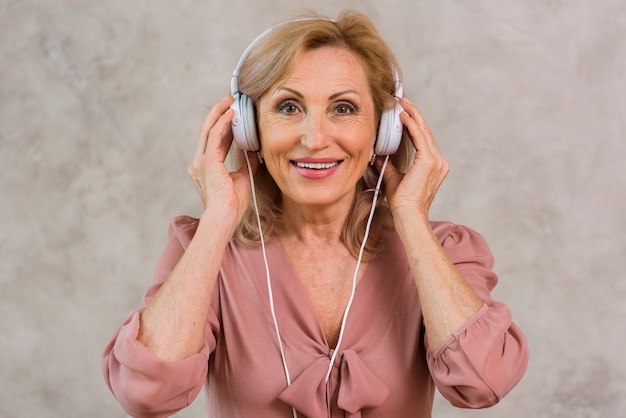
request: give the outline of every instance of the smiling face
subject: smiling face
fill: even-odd
[[[356,184],[363,174],[372,156],[376,130],[376,114],[373,100],[364,68],[360,60],[354,53],[342,48],[323,47],[305,52],[290,75],[268,90],[258,101],[258,126],[261,143],[261,152],[268,170],[282,192],[284,204],[309,205],[319,207],[337,206],[347,211],[351,206]]]

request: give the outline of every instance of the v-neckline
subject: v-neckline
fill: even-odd
[[[296,270],[285,248],[280,240],[276,238],[274,240],[280,256],[282,260],[277,264],[286,266],[286,270],[281,273],[282,277],[280,281],[287,280],[290,282],[288,286],[292,292],[297,290],[296,299],[301,302],[298,305],[300,312],[305,318],[314,317],[315,329],[317,336],[329,352],[332,352],[336,347],[329,344],[323,325],[313,301],[301,277]],[[356,285],[354,297],[352,303],[351,312],[359,303],[358,295],[361,284],[367,280],[371,262],[366,264],[363,268],[362,274]],[[346,305],[340,318],[344,318],[348,300],[346,300]],[[355,275],[350,275],[350,286],[352,286],[352,281]],[[349,317],[345,327],[348,328]],[[288,279],[287,277],[293,277],[293,280]]]
[[[383,231],[384,248],[366,266],[361,279],[356,288],[354,298],[347,321],[340,349],[344,350],[367,351],[376,347],[392,320],[400,295],[407,291],[415,291],[413,282],[402,244],[397,236]],[[304,285],[298,277],[282,245],[276,238],[266,241],[266,249],[276,317],[283,342],[292,349],[308,353],[313,356],[328,355],[334,351],[329,345],[312,301]],[[255,272],[253,282],[270,315],[270,308],[262,250],[259,248],[254,250],[255,255],[250,266]]]

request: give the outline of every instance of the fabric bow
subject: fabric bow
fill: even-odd
[[[337,403],[339,407],[347,413],[346,418],[361,418],[361,409],[381,406],[389,395],[389,387],[372,373],[370,369],[362,362],[357,353],[351,350],[346,350],[342,353],[338,386],[338,396]],[[306,368],[279,396],[280,400],[292,406],[298,411],[310,418],[326,418],[328,413],[327,396],[327,387],[325,379],[328,368],[328,357],[324,356],[317,359]]]

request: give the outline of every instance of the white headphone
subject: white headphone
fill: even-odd
[[[231,122],[234,139],[238,147],[244,150],[260,151],[260,144],[257,134],[255,112],[253,100],[239,90],[238,78],[241,66],[257,43],[273,30],[285,24],[283,23],[265,30],[245,49],[233,73],[231,80],[231,93],[235,100],[231,106],[234,111],[234,116]],[[397,103],[392,109],[382,111],[374,152],[375,155],[391,155],[397,151],[402,137],[403,126],[400,120],[400,114],[404,109]],[[398,71],[393,67],[395,87],[394,96],[398,101],[403,97],[403,87],[399,79]],[[314,20],[312,19],[299,19],[303,20]]]

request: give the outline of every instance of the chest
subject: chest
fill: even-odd
[[[292,416],[283,403],[276,401],[276,394],[286,389],[286,378],[268,308],[266,277],[263,267],[263,258],[259,249],[245,250],[229,248],[225,256],[219,297],[215,296],[214,309],[217,316],[211,323],[218,342],[215,352],[210,356],[207,391],[213,416]],[[386,252],[380,259],[372,260],[366,268],[362,265],[358,277],[359,287],[350,312],[350,316],[341,349],[354,351],[366,364],[367,368],[394,390],[382,406],[368,409],[369,414],[382,417],[429,416],[432,405],[433,382],[427,366],[421,312],[416,290],[406,262]],[[296,263],[286,258],[283,246],[274,241],[268,247],[276,311],[286,352],[286,360],[292,379],[307,375],[306,369],[320,365],[320,354],[331,355],[321,350],[317,330],[320,325],[331,347],[335,347],[343,313],[349,297],[356,260],[334,262],[331,255],[305,263],[305,258]],[[334,391],[328,398],[322,397],[321,402],[333,402],[332,408],[336,408],[337,394],[341,385],[347,385],[346,375],[340,376],[339,368],[335,368],[330,377]],[[330,300],[335,300],[339,314],[328,315]],[[319,323],[314,320],[313,305],[318,313]],[[388,242],[384,247],[393,251],[394,246]],[[327,362],[318,367],[326,373]],[[318,380],[313,385],[309,393],[314,393]]]
[[[337,343],[345,310],[352,292],[353,280],[358,262],[349,256],[332,257],[327,254],[322,256],[316,256],[310,254],[294,254],[288,257],[296,274],[296,279],[301,282],[315,311],[322,330],[330,347],[334,348]],[[356,276],[357,285],[361,278],[366,264],[362,263]]]

